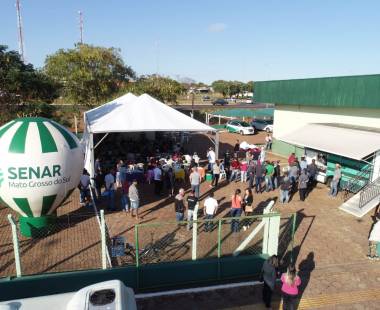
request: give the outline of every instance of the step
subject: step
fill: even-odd
[[[378,205],[380,196],[376,197],[366,204],[363,208],[359,208],[360,194],[360,192],[359,192],[347,201],[340,206],[339,209],[355,216],[360,218],[362,217]]]

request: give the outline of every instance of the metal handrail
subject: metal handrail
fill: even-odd
[[[365,187],[370,182],[369,179],[371,175],[372,171],[372,168],[368,169],[363,170],[353,178],[348,181],[347,184],[344,189],[345,191],[344,198],[345,202],[349,197],[350,193],[356,194],[357,193]]]
[[[380,196],[380,177],[375,180],[367,184],[367,185],[360,193],[359,207],[360,209],[364,207],[364,206],[375,198],[379,196]]]

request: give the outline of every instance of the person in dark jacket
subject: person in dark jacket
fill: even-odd
[[[198,202],[198,200],[196,196],[194,191],[191,191],[191,192],[187,198],[187,203],[188,207],[187,212],[187,230],[190,230],[192,227],[192,222],[195,208]]]
[[[278,159],[274,164],[274,170],[273,179],[272,181],[274,189],[278,188],[278,187],[280,183],[281,170],[280,167],[280,162]]]
[[[251,160],[248,167],[247,172],[247,174],[249,182],[249,189],[252,189],[254,184],[255,176],[255,165],[253,160]]]
[[[311,191],[311,189],[315,187],[316,183],[316,178],[318,171],[317,164],[316,166],[315,159],[312,159],[312,163],[307,166],[307,171],[309,178],[309,191]]]
[[[184,201],[184,192],[185,192],[183,188],[181,188],[180,190],[179,188],[179,193],[176,195],[174,204],[176,216],[176,219],[178,222],[183,221],[184,217],[185,208]]]
[[[261,193],[261,182],[262,184],[263,177],[265,173],[265,166],[263,166],[259,160],[258,160],[255,167],[255,181],[256,193]]]
[[[300,176],[299,175],[298,186],[300,198],[301,201],[304,201],[306,197],[308,183],[309,179],[306,173],[306,169],[303,169]]]
[[[231,157],[231,156],[228,150],[227,150],[224,155],[224,168],[226,172],[226,178],[228,181],[230,174]]]

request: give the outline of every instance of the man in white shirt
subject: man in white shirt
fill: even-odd
[[[81,177],[80,178],[80,182],[79,186],[80,190],[80,203],[83,204],[88,204],[90,199],[90,178],[89,174],[86,169],[83,169],[83,173]]]
[[[380,214],[377,214],[376,218],[377,222],[374,224],[369,237],[369,254],[366,256],[370,259],[374,259],[378,260],[379,258],[377,251],[378,244],[380,243]]]
[[[210,192],[208,197],[204,202],[204,210],[205,220],[211,220],[205,222],[205,232],[211,232],[213,229],[213,222],[211,221],[214,217],[217,211],[218,207],[218,203],[214,196],[213,192]]]
[[[107,175],[106,175],[104,180],[105,182],[105,187],[106,191],[108,194],[108,210],[113,211],[115,211],[115,181],[114,172],[112,168]]]
[[[212,174],[213,169],[213,165],[214,165],[216,160],[216,156],[214,151],[212,147],[210,147],[207,153],[208,163],[209,161],[208,169]]]
[[[156,195],[160,195],[162,190],[162,171],[159,165],[157,165],[154,169],[153,171],[154,177],[155,193]]]

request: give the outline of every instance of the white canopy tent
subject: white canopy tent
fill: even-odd
[[[219,141],[219,136],[217,130],[190,117],[174,109],[146,94],[137,97],[129,93],[112,101],[94,109],[85,112],[84,117],[85,128],[82,142],[85,149],[85,166],[92,177],[94,174],[94,150],[109,133],[138,132],[216,132],[215,141],[215,152],[218,157]],[[102,139],[94,147],[93,140],[93,135],[98,133],[105,133]]]

